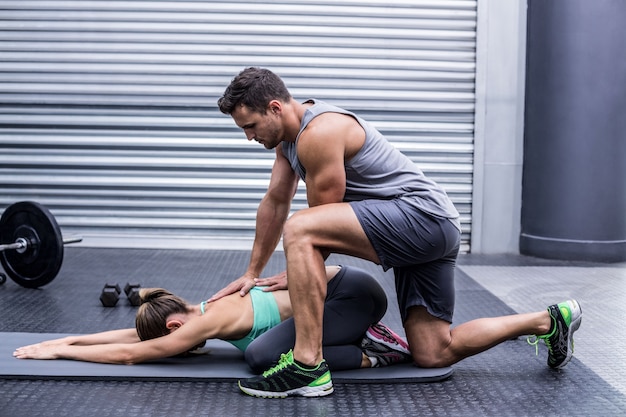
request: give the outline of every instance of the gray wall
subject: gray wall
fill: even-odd
[[[446,189],[459,210],[463,226],[462,250],[468,250],[471,227],[476,50],[476,0],[431,1],[339,0],[286,0],[276,4],[259,0],[208,1],[20,1],[0,0],[0,107],[0,210],[15,201],[34,200],[45,204],[55,216],[65,233],[83,235],[83,245],[97,246],[250,248],[257,206],[267,186],[274,155],[247,141],[231,119],[218,111],[215,103],[232,77],[245,66],[265,66],[281,74],[297,100],[315,97],[351,110],[373,123],[400,149]],[[306,205],[303,185],[295,196],[294,211]]]
[[[478,3],[476,105],[475,134],[473,213],[471,248],[472,253],[518,253],[520,225],[521,187],[523,155],[523,125],[526,23],[526,0],[483,0]]]

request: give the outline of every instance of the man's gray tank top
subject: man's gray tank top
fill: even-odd
[[[312,99],[307,101],[315,104],[305,111],[298,135],[294,142],[282,142],[283,153],[290,162],[292,168],[306,183],[306,171],[297,157],[297,144],[300,136],[312,119],[323,113],[330,112],[348,115],[354,118],[364,130],[366,135],[364,145],[355,156],[345,163],[346,183],[345,202],[373,199],[388,199],[401,198],[409,202],[418,209],[438,217],[449,218],[459,229],[458,212],[445,192],[440,186],[430,179],[405,155],[398,150],[376,129],[363,119],[348,111],[321,101]]]

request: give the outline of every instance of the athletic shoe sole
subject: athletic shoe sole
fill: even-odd
[[[322,385],[314,387],[302,387],[282,392],[274,392],[257,390],[246,387],[244,387],[238,382],[239,387],[241,391],[251,396],[262,398],[285,398],[289,396],[316,397],[328,396],[334,392],[332,381]]]
[[[567,344],[568,348],[565,360],[560,364],[553,369],[560,369],[564,367],[571,359],[573,355],[574,351],[574,345],[573,336],[574,332],[578,330],[581,324],[582,318],[582,310],[580,306],[576,300],[569,300],[567,302],[569,306],[571,317],[577,317],[575,320],[571,321],[569,327],[568,331]]]

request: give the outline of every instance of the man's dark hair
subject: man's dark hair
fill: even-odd
[[[244,105],[253,111],[265,114],[270,101],[275,99],[287,102],[291,99],[291,95],[280,77],[275,74],[270,70],[256,67],[251,67],[243,70],[234,78],[226,89],[222,97],[218,99],[217,103],[220,111],[225,114],[231,114],[238,105]]]

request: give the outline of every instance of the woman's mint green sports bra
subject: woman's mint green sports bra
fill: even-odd
[[[254,319],[252,329],[247,335],[240,339],[236,340],[225,340],[233,345],[243,352],[251,342],[256,338],[281,322],[279,309],[272,292],[264,292],[261,287],[253,287],[249,292],[252,302]],[[201,311],[204,315],[204,308],[206,301],[201,304]]]

